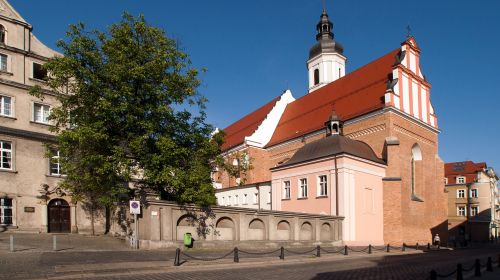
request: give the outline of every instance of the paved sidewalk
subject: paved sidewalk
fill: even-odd
[[[52,251],[52,234],[25,234],[19,233],[14,235],[16,252],[9,252],[9,234],[0,234],[0,279],[135,279],[139,278],[158,279],[259,279],[270,274],[282,273],[268,279],[399,279],[403,275],[413,275],[409,279],[420,279],[428,277],[431,269],[437,269],[441,274],[454,269],[458,261],[466,264],[473,263],[474,259],[499,255],[500,246],[493,246],[456,250],[446,250],[425,252],[408,249],[404,252],[392,249],[390,253],[374,250],[370,256],[367,252],[351,252],[346,256],[340,253],[334,254],[322,253],[320,259],[314,256],[315,250],[311,248],[296,248],[285,251],[285,261],[279,259],[279,251],[264,255],[239,252],[240,263],[234,263],[230,249],[211,250],[203,249],[190,249],[182,252],[197,258],[214,259],[227,254],[226,258],[210,261],[191,259],[184,255],[181,256],[182,266],[174,267],[175,249],[163,250],[132,250],[125,241],[106,236],[57,235],[58,241],[58,251]],[[494,272],[483,272],[483,279],[499,279],[500,268],[494,267]],[[252,249],[249,253],[274,251],[272,249]],[[312,251],[308,254],[298,255],[292,254],[293,251],[298,252]],[[297,277],[294,270],[304,273],[304,278]],[[326,250],[333,251],[333,247]]]
[[[0,233],[0,252],[10,250],[10,236],[14,236],[14,248],[15,252],[27,251],[30,252],[36,252],[53,251],[53,238],[56,237],[56,251],[103,251],[110,250],[114,251],[123,250],[131,250],[128,244],[125,240],[110,236],[105,235],[101,236],[95,236],[75,234],[42,234],[30,233],[8,232]]]

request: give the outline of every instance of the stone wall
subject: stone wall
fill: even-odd
[[[231,247],[236,246],[243,247],[275,247],[283,245],[292,246],[310,245],[314,244],[337,245],[342,245],[342,225],[343,217],[276,211],[260,211],[253,209],[214,206],[208,212],[192,206],[181,206],[174,203],[163,201],[148,201],[142,209],[142,212],[138,219],[139,235],[139,243],[141,248],[150,249],[182,246],[183,234],[188,232],[193,235],[195,247]]]

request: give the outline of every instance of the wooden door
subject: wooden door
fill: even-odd
[[[49,223],[48,222],[49,229],[48,227],[49,232],[54,233],[69,233],[71,228],[70,213],[70,208],[67,202],[61,199],[52,200],[49,204],[48,209],[48,217]]]

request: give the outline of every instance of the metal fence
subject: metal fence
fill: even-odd
[[[500,253],[497,257],[497,261],[492,261],[492,257],[488,257],[485,264],[482,263],[480,259],[475,259],[474,263],[468,266],[458,262],[456,269],[447,273],[439,273],[435,270],[431,270],[430,275],[430,280],[436,280],[439,278],[449,278],[455,275],[457,280],[464,280],[464,273],[474,271],[474,277],[482,277],[482,271],[481,273],[482,268],[486,268],[486,271],[491,272],[493,271],[493,266],[495,265],[500,268]]]
[[[354,247],[350,246],[336,247],[325,247],[317,246],[311,249],[302,249],[302,252],[297,249],[288,249],[283,247],[283,246],[275,250],[263,252],[241,250],[236,247],[227,253],[216,257],[201,257],[192,255],[182,251],[177,247],[174,260],[174,266],[180,266],[183,260],[214,261],[232,257],[234,262],[238,263],[241,257],[246,255],[275,256],[284,261],[285,255],[313,255],[317,257],[321,257],[321,254],[334,254],[347,255],[351,252],[371,254],[376,251],[385,252],[389,253],[399,251],[405,251],[408,249],[419,250],[432,249],[429,242],[426,247],[418,244],[410,246],[404,243],[400,246],[392,246],[388,244],[384,246],[372,246],[371,244],[365,247]]]

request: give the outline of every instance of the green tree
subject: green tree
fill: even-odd
[[[71,191],[74,197],[88,204],[93,222],[95,209],[113,204],[119,194],[128,192],[127,182],[138,177],[142,187],[157,192],[162,198],[182,203],[194,203],[200,206],[206,206],[216,203],[211,178],[212,165],[221,161],[219,156],[223,133],[211,134],[214,128],[206,122],[205,106],[206,98],[196,91],[199,85],[198,70],[192,67],[187,54],[179,50],[175,41],[167,37],[163,31],[148,24],[143,16],[135,17],[125,13],[120,22],[112,25],[105,31],[87,30],[84,24],[71,25],[66,39],[57,42],[64,55],[50,59],[44,66],[48,71],[47,84],[57,95],[60,106],[52,110],[50,118],[57,133],[57,145],[63,157],[62,162],[66,176],[61,186]],[[36,86],[31,93],[41,95],[42,90]]]

